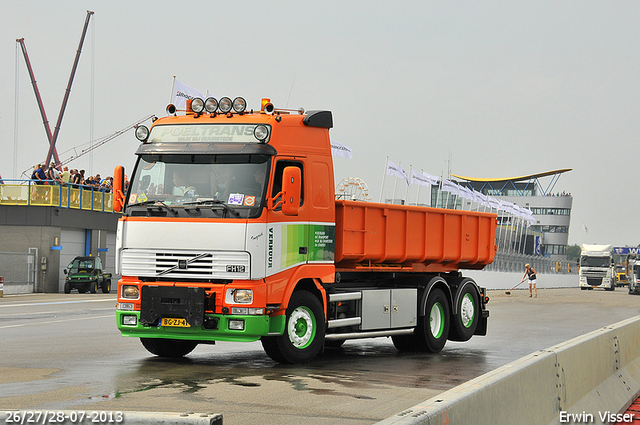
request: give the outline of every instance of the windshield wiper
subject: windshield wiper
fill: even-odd
[[[207,199],[201,200],[191,202],[187,202],[182,205],[212,205],[212,210],[217,207],[221,206],[228,212],[232,214],[237,217],[241,216],[239,213],[221,200],[211,199]]]
[[[151,206],[151,205],[159,207],[163,207],[165,208],[172,213],[177,216],[178,215],[178,211],[160,200],[146,200],[148,201],[140,202],[136,203],[127,205],[128,207],[139,206]]]

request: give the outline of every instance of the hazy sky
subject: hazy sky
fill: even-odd
[[[15,39],[24,38],[52,131],[58,115],[88,9],[94,11],[57,144],[62,161],[88,148],[90,139],[102,139],[152,113],[162,117],[170,100],[172,78],[213,96],[245,97],[250,108],[259,109],[260,99],[268,96],[277,107],[333,110],[332,138],[354,150],[354,159],[335,158],[336,183],[345,177],[359,177],[368,184],[373,200],[379,199],[386,157],[408,170],[410,166],[438,176],[444,173],[491,178],[515,176],[571,167],[572,171],[561,176],[554,192],[570,192],[574,198],[569,243],[607,243],[637,246],[640,242],[640,197],[636,192],[640,154],[640,2],[550,1],[521,2],[411,1],[243,1],[239,2],[123,1],[40,1],[4,2],[0,19],[0,147],[0,176],[11,179],[46,158],[48,143],[22,54]],[[110,175],[119,163],[131,171],[137,142],[132,130],[68,165],[86,169],[89,174]],[[391,197],[395,178],[385,177],[385,197]],[[395,197],[404,196],[406,184],[399,180]],[[414,203],[418,189],[409,188],[409,199]],[[419,200],[426,202],[426,191],[422,188]]]

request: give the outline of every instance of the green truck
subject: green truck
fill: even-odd
[[[66,275],[64,289],[64,293],[69,294],[73,289],[77,289],[79,293],[87,293],[85,292],[97,293],[99,288],[105,293],[109,293],[111,289],[111,273],[103,273],[103,265],[100,257],[90,257],[80,256],[75,258],[64,271]]]

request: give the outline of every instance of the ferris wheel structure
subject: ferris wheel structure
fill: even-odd
[[[371,201],[371,197],[369,195],[369,189],[366,183],[362,179],[355,177],[346,177],[337,184],[335,197],[339,200],[348,200]]]

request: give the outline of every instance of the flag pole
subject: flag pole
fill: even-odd
[[[408,183],[406,190],[405,191],[405,202],[409,201],[408,200],[408,191],[410,186],[409,181],[410,183],[410,180],[406,182]],[[410,166],[409,175],[407,176],[411,176],[412,170],[412,166],[410,163]],[[412,177],[408,177],[410,178]]]
[[[174,100],[173,101],[174,97],[175,81],[176,77],[174,74],[173,78],[171,91],[170,102],[168,103],[172,104]]]
[[[394,182],[394,186],[393,193],[391,201],[392,205],[395,199],[395,196],[397,184],[397,179],[398,181],[397,175],[396,178]],[[402,169],[401,164],[401,162],[398,163],[398,168]]]
[[[416,206],[418,206],[418,204],[420,188],[421,185],[419,184],[418,186],[416,198]],[[423,173],[423,169],[421,169],[421,173]]]
[[[385,169],[383,173],[383,177],[381,187],[379,202],[380,204],[382,201],[382,197],[384,185],[385,177],[387,171],[388,165],[388,156],[386,156],[385,167]]]

